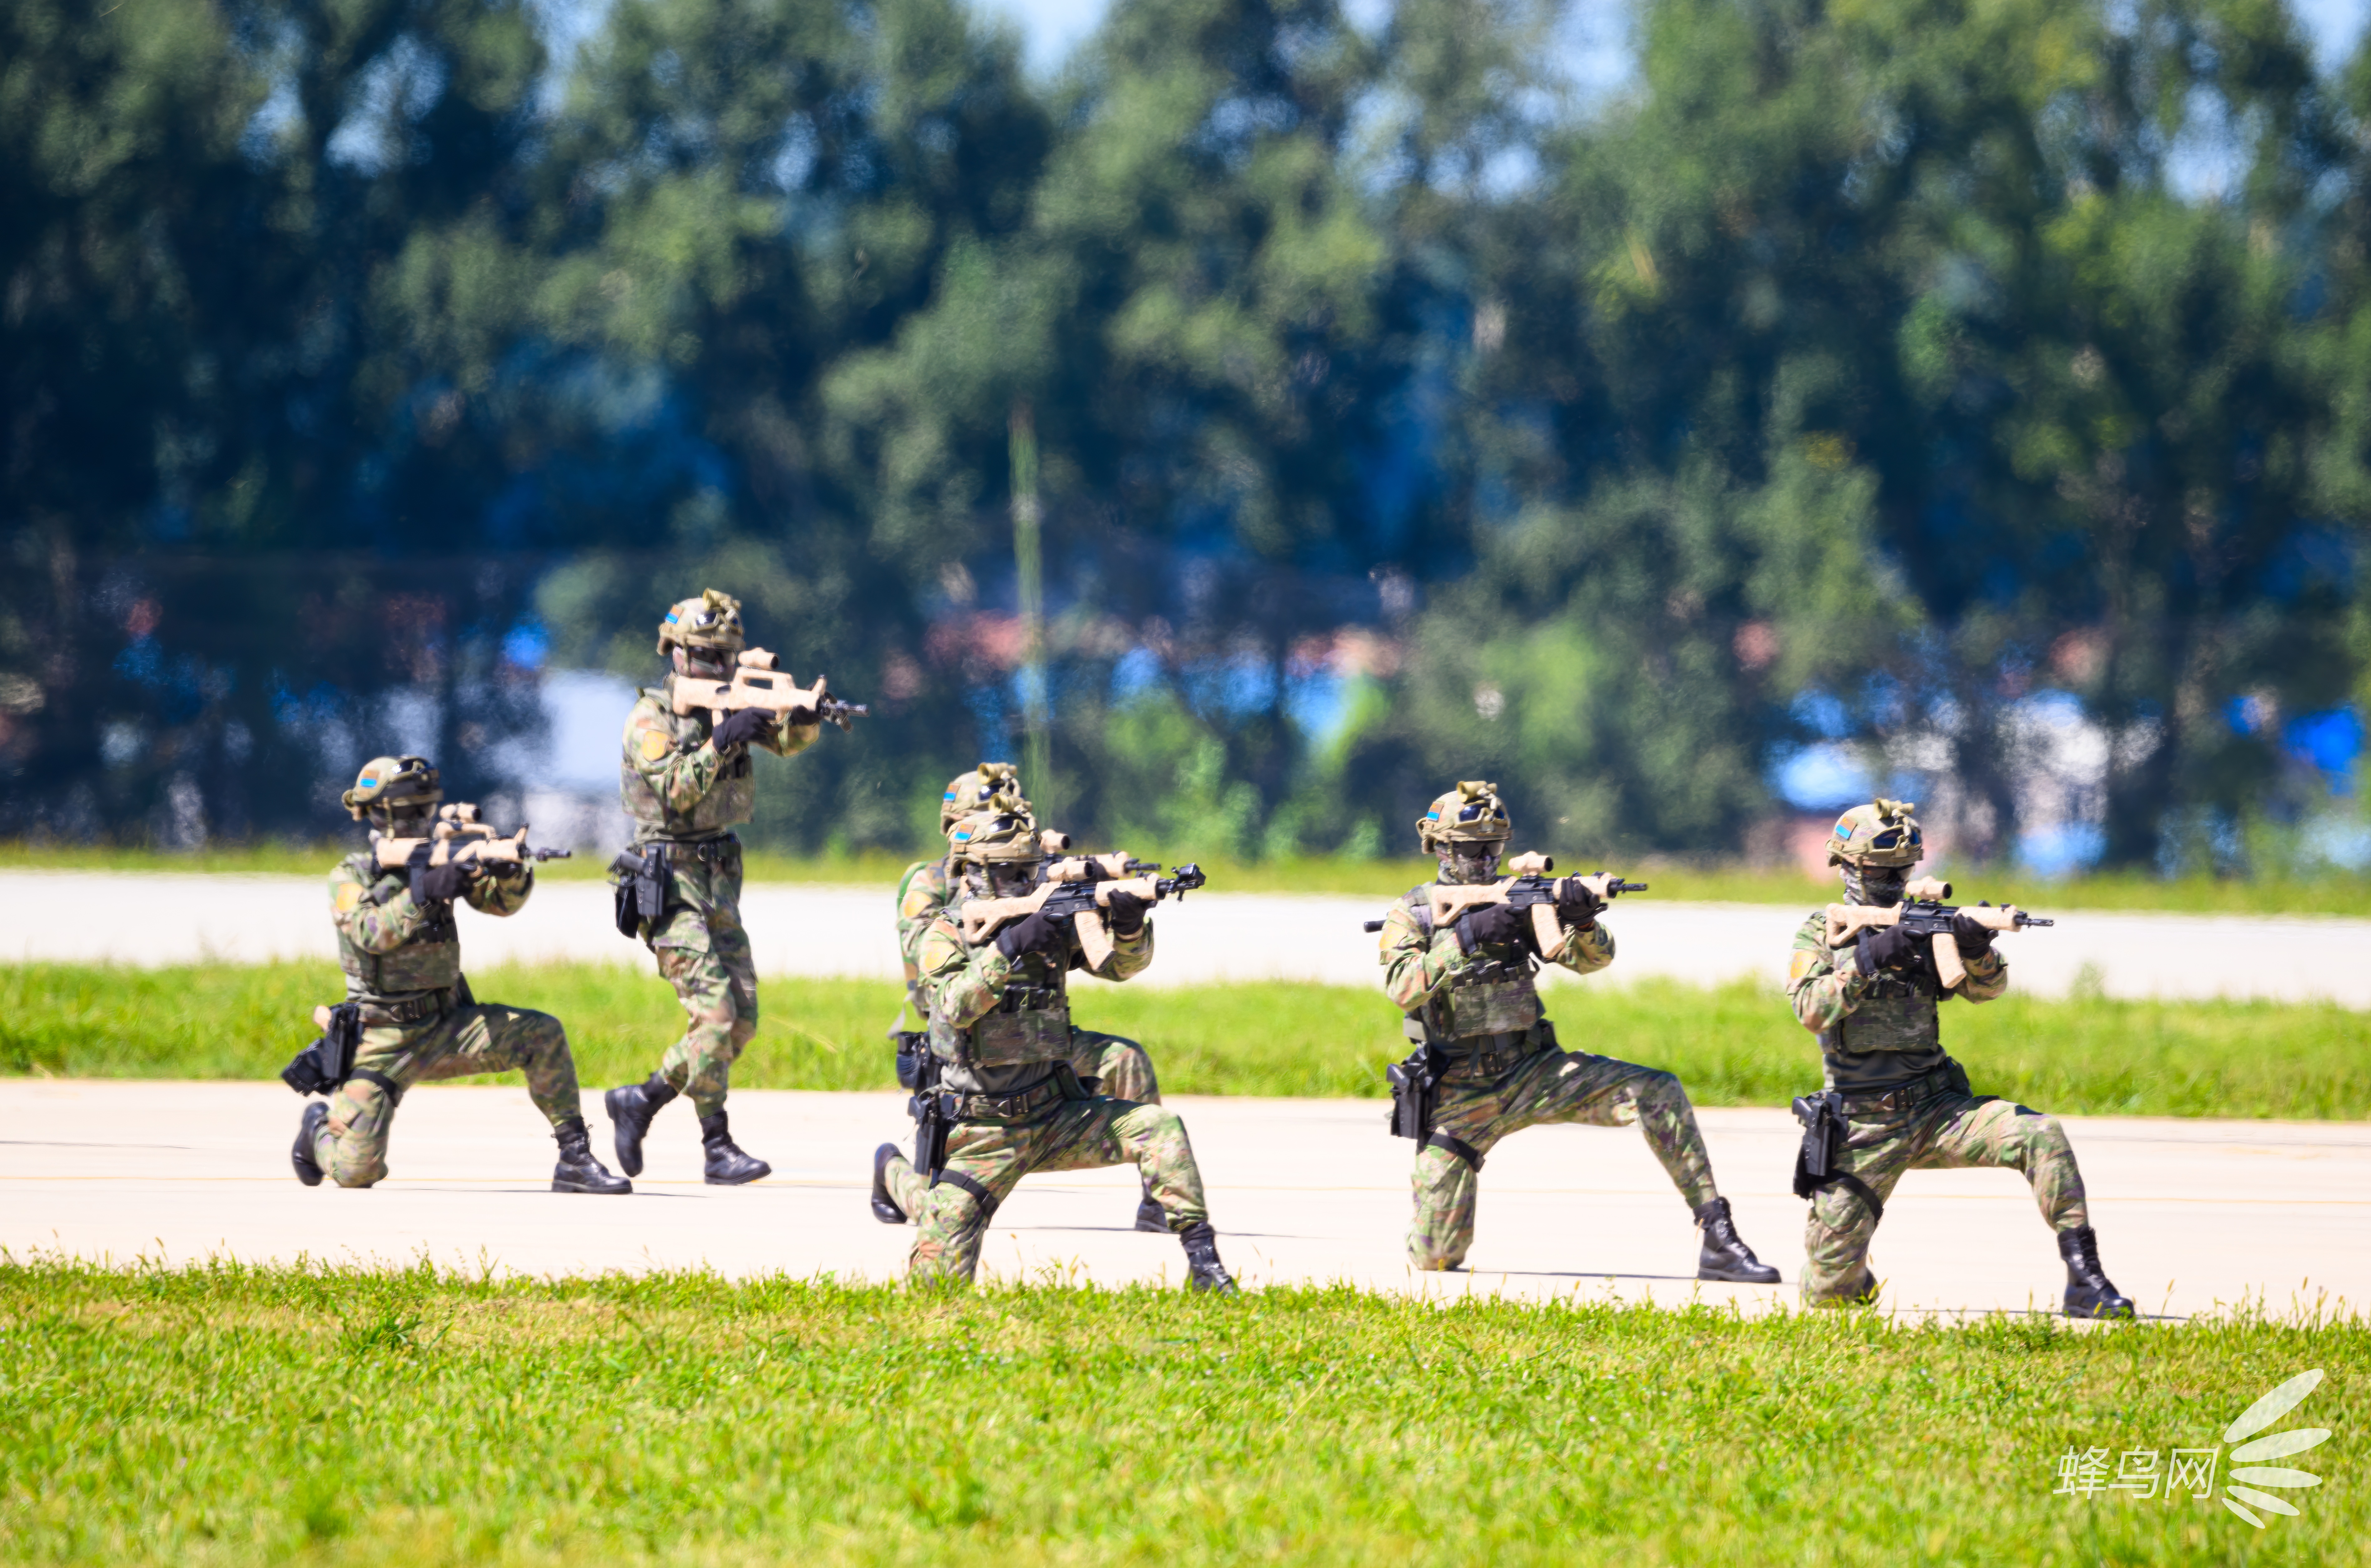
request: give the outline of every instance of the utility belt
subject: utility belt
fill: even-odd
[[[934,1181],[944,1169],[947,1136],[956,1125],[977,1122],[1012,1123],[1025,1120],[1058,1103],[1088,1098],[1084,1090],[1068,1063],[1058,1063],[1047,1078],[1027,1089],[1000,1095],[939,1092],[939,1061],[925,1054],[908,1109],[916,1124],[914,1166]],[[906,1059],[901,1043],[901,1069]]]
[[[737,837],[728,833],[719,837],[692,840],[654,839],[623,849],[611,863],[615,923],[621,935],[639,940],[642,923],[656,923],[666,911],[672,865],[688,862],[713,868],[739,859],[741,847]]]
[[[1433,1125],[1442,1084],[1491,1082],[1557,1045],[1554,1024],[1544,1018],[1526,1029],[1445,1039],[1435,1034],[1419,1017],[1412,1017],[1404,1023],[1404,1033],[1418,1046],[1406,1059],[1385,1069],[1394,1103],[1387,1124],[1392,1135],[1449,1147],[1478,1170],[1481,1160],[1456,1140],[1435,1134]]]
[[[1824,1187],[1838,1184],[1856,1193],[1869,1209],[1873,1220],[1881,1219],[1884,1204],[1861,1178],[1839,1168],[1839,1159],[1847,1147],[1852,1118],[1898,1114],[1914,1110],[1942,1095],[1969,1093],[1969,1081],[1959,1063],[1949,1061],[1918,1078],[1884,1093],[1849,1095],[1833,1090],[1794,1099],[1791,1110],[1804,1129],[1791,1186],[1797,1197],[1809,1199]]]
[[[455,987],[411,994],[395,998],[360,998],[345,1005],[356,1008],[362,1027],[394,1026],[401,1027],[443,1016],[464,1004],[465,988],[458,984]]]
[[[364,1030],[370,1027],[403,1027],[445,1016],[459,1006],[472,1005],[465,978],[453,987],[392,998],[360,998],[315,1009],[314,1021],[322,1033],[285,1066],[279,1076],[298,1095],[330,1094],[349,1081],[358,1079],[377,1085],[387,1096],[391,1104],[399,1104],[405,1086],[387,1074],[356,1065]]]

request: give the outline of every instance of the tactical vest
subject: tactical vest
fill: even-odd
[[[1423,1020],[1435,1034],[1447,1041],[1530,1030],[1544,1015],[1535,980],[1538,960],[1524,952],[1512,963],[1489,962],[1465,966],[1423,1010]],[[1414,889],[1403,900],[1428,939],[1433,931],[1428,897],[1430,883]]]
[[[747,747],[722,766],[711,790],[687,813],[671,813],[639,770],[630,740],[620,764],[620,796],[623,808],[637,825],[636,840],[697,837],[712,835],[751,820],[754,813],[754,765]],[[670,709],[666,687],[644,689],[640,696],[655,710],[679,757],[696,751],[709,740],[710,725],[700,715],[675,715]]]
[[[386,997],[453,987],[461,974],[460,945],[451,903],[431,903],[427,917],[412,939],[387,953],[373,954],[353,944],[339,928],[340,963],[347,978],[349,997]],[[384,905],[407,889],[407,877],[382,873],[368,887],[364,899],[373,905]],[[353,857],[348,864],[366,875],[377,870],[366,857]]]
[[[1819,1037],[1831,1087],[1847,1093],[1890,1088],[1929,1072],[1948,1059],[1939,1043],[1938,993],[1929,978],[1879,973],[1851,1014]],[[1848,951],[1839,961],[1852,962]]]
[[[928,1027],[931,1050],[940,1060],[968,1069],[1010,1067],[1068,1059],[1074,1045],[1063,977],[1058,972],[1048,986],[1009,985],[996,1009],[967,1027],[958,1028],[933,1011]]]

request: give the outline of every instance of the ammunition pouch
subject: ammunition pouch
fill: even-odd
[[[1516,1033],[1530,1030],[1544,1016],[1528,957],[1515,963],[1489,962],[1472,966],[1454,979],[1431,1010],[1440,1019],[1442,1035],[1460,1040],[1472,1036]]]
[[[1870,1210],[1873,1219],[1881,1219],[1883,1204],[1871,1188],[1856,1175],[1836,1169],[1835,1163],[1847,1140],[1846,1097],[1831,1090],[1794,1099],[1791,1110],[1804,1129],[1798,1155],[1791,1190],[1799,1198],[1810,1199],[1819,1190],[1831,1185],[1842,1185],[1856,1193]]]
[[[975,1067],[998,1067],[1068,1059],[1076,1046],[1066,997],[1060,987],[1010,986],[995,1009],[966,1028],[958,1028],[934,1016],[930,1026],[931,1050],[942,1060]]]
[[[329,1009],[330,1021],[324,1032],[289,1062],[279,1076],[293,1090],[302,1096],[330,1093],[352,1077],[362,1030],[359,1004],[349,1002]]]

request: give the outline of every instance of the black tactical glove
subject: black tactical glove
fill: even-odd
[[[1518,943],[1522,940],[1528,923],[1514,907],[1501,903],[1481,905],[1468,910],[1458,918],[1455,928],[1462,951],[1469,955],[1481,945]]]
[[[775,718],[769,711],[759,709],[741,709],[729,713],[711,732],[711,744],[720,753],[746,744],[770,731]]]
[[[461,863],[449,861],[444,864],[428,867],[422,874],[419,885],[422,896],[426,900],[434,902],[448,902],[456,898],[462,891],[467,877]]]
[[[793,727],[802,727],[815,724],[818,718],[816,710],[811,708],[801,706],[789,709],[784,715],[784,721]]]
[[[1059,923],[1049,919],[1041,912],[1033,913],[1002,928],[994,938],[997,950],[1009,959],[1017,960],[1023,953],[1051,948],[1062,935]]]
[[[1124,890],[1116,889],[1109,894],[1106,905],[1109,929],[1116,936],[1132,938],[1143,930],[1149,902],[1137,894]]]
[[[1953,938],[1963,959],[1973,958],[1990,951],[1996,933],[1991,928],[1982,925],[1964,912],[1953,915],[1951,925]]]
[[[1882,969],[1897,964],[1913,956],[1916,950],[1915,939],[1900,925],[1881,928],[1867,934],[1858,947],[1858,963],[1862,974],[1872,974]]]
[[[1564,879],[1558,889],[1556,905],[1559,917],[1565,923],[1577,928],[1586,928],[1594,924],[1597,916],[1603,911],[1606,904],[1576,877]]]

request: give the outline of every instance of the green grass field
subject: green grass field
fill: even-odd
[[[2371,876],[2336,872],[2304,880],[2165,879],[2118,872],[2047,882],[2018,871],[1980,870],[1939,873],[1960,876],[1962,896],[2018,903],[2037,910],[2088,909],[2371,917]],[[184,853],[97,846],[40,846],[0,841],[0,870],[64,870],[319,875],[354,846],[342,841],[317,845],[273,842]],[[1424,878],[1428,863],[1413,857],[1363,861],[1324,856],[1238,863],[1185,845],[1161,853],[1139,844],[1133,852],[1169,864],[1191,859],[1204,867],[1214,891],[1333,894],[1389,898]],[[1613,869],[1648,882],[1657,899],[1811,905],[1836,896],[1833,881],[1805,877],[1793,868],[1755,868],[1648,859],[1627,863],[1581,866],[1576,855],[1566,869]],[[911,857],[881,853],[803,858],[751,850],[746,859],[750,882],[893,885]],[[596,880],[607,874],[601,857],[549,862],[538,874],[563,880]]]
[[[229,1266],[130,1272],[10,1259],[0,1271],[0,1559],[45,1563],[2357,1563],[2371,1560],[2364,1433],[2371,1410],[2371,1330],[2359,1320],[2288,1326],[2246,1317],[2078,1332],[2042,1318],[1910,1326],[1867,1314],[1741,1319],[1721,1310],[1473,1302],[1440,1308],[1341,1289],[1270,1291],[1223,1302],[1163,1292],[1031,1287],[945,1297],[811,1282],[659,1274],[549,1283]],[[2064,1453],[2216,1447],[2223,1426],[2274,1383],[2318,1366],[2327,1380],[2280,1428],[2327,1426],[2335,1439],[2282,1463],[2328,1477],[2261,1533],[2212,1500],[2056,1495]]]
[[[1994,1004],[1949,1008],[1946,1037],[1979,1088],[2062,1113],[2349,1119],[2371,1115],[2371,1031],[2364,1017],[2330,1005],[2038,1000],[2013,996]],[[138,970],[51,964],[0,966],[0,1072],[75,1077],[268,1078],[311,1037],[310,1007],[341,993],[334,966],[310,963]],[[1095,987],[1078,999],[1081,1022],[1144,1040],[1170,1093],[1381,1096],[1382,1064],[1403,1054],[1395,1014],[1375,992],[1282,983],[1193,988]],[[1564,1044],[1673,1069],[1699,1104],[1778,1104],[1818,1085],[1817,1050],[1775,994],[1744,983],[1709,991],[1666,981],[1621,987],[1587,983],[1552,990],[1550,1006]],[[764,989],[762,1032],[734,1074],[740,1087],[832,1090],[894,1088],[885,1032],[898,1010],[899,987],[885,982],[775,982]],[[651,974],[590,964],[482,970],[472,976],[479,996],[552,1011],[567,1023],[585,1083],[601,1085],[641,1078],[681,1025],[670,991]]]

